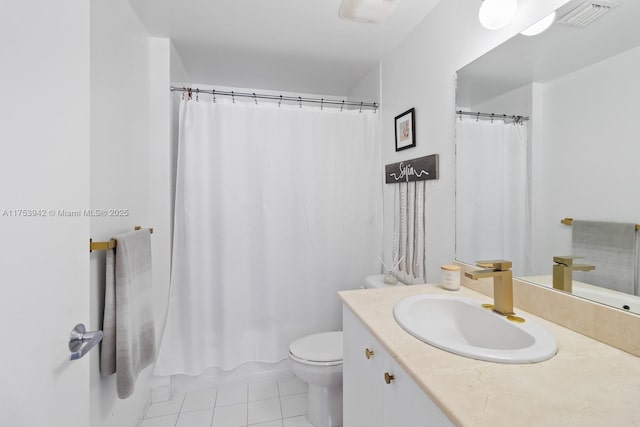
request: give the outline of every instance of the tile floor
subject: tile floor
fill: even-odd
[[[153,403],[139,427],[314,427],[305,419],[306,409],[307,385],[296,377],[292,376],[281,379],[251,383],[238,383],[226,384],[217,388],[194,391],[174,396],[172,401]]]

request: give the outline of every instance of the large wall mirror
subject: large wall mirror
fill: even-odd
[[[471,264],[480,259],[505,258],[513,261],[514,275],[542,286],[554,287],[554,266],[569,267],[585,263],[571,274],[566,291],[622,309],[640,314],[638,262],[640,233],[633,228],[640,216],[640,0],[617,0],[613,3],[577,0],[560,7],[554,24],[546,31],[532,38],[519,34],[458,71],[456,101],[458,111],[456,121],[456,259]],[[631,227],[619,249],[617,240],[604,250],[609,259],[593,262],[576,242],[589,227],[606,227],[610,225]],[[591,279],[606,271],[615,278],[604,284]],[[627,286],[616,286],[618,273],[633,282]],[[572,260],[585,255],[585,260]]]

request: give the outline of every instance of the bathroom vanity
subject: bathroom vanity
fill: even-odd
[[[453,425],[447,417],[400,366],[378,340],[371,334],[360,320],[348,308],[343,307],[343,335],[344,339],[343,356],[343,416],[344,426],[392,427],[399,426],[413,426],[422,425],[427,419],[429,426],[448,426]]]
[[[423,294],[455,295],[488,303],[492,299],[465,287],[454,293],[435,285],[418,285],[386,289],[346,291],[338,293],[343,301],[344,357],[344,423],[345,427],[370,426],[505,426],[552,425],[573,426],[640,425],[640,359],[632,355],[515,308],[517,315],[538,322],[556,337],[559,349],[555,356],[543,362],[528,364],[504,364],[482,361],[456,355],[426,344],[405,332],[394,320],[393,311],[395,304],[406,297]]]

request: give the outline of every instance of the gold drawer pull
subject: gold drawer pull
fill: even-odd
[[[386,384],[390,384],[393,379],[394,381],[394,375],[392,375],[387,372],[385,372],[384,376]]]
[[[370,358],[374,355],[374,351],[367,348],[365,350],[365,357],[368,359],[372,359]]]

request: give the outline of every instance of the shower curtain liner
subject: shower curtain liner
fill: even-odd
[[[370,111],[341,111],[337,109],[246,103],[220,99],[215,103],[185,99],[181,102],[171,289],[168,318],[155,370],[155,375],[200,374],[211,366],[229,370],[248,362],[277,362],[287,357],[290,342],[306,334],[341,329],[341,305],[336,294],[338,290],[359,288],[365,275],[381,272],[377,257],[382,251],[382,171],[377,134],[377,115]]]

